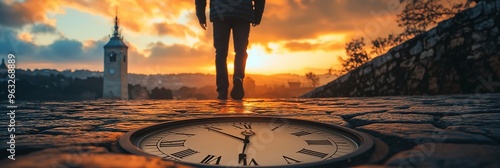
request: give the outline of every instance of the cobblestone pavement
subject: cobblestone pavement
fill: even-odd
[[[175,163],[162,161],[158,158],[116,153],[116,140],[124,133],[134,129],[161,122],[204,117],[248,115],[253,116],[276,116],[312,120],[349,127],[369,134],[385,142],[389,147],[389,155],[380,163],[360,166],[365,167],[500,167],[500,98],[500,94],[484,95],[419,96],[403,97],[343,98],[308,99],[248,99],[241,101],[193,100],[182,101],[178,100],[162,101],[147,100],[143,101],[112,101],[106,100],[75,102],[24,102],[18,104],[19,108],[16,114],[15,161],[7,159],[9,135],[7,131],[8,116],[4,114],[1,119],[1,167],[162,167],[173,166],[184,167]],[[1,106],[2,111],[7,111],[6,106]]]

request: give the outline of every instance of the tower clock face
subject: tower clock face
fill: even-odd
[[[265,117],[224,117],[220,118],[213,118],[186,120],[159,124],[130,132],[121,137],[119,142],[121,147],[131,153],[143,155],[154,155],[167,160],[179,161],[186,164],[205,167],[218,166],[246,166],[279,167],[330,166],[341,165],[369,151],[373,145],[371,138],[365,134],[345,128],[327,124],[303,120]]]
[[[109,70],[110,75],[111,74],[115,74],[115,69],[111,68]]]

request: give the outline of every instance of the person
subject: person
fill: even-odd
[[[265,5],[265,0],[210,0],[210,20],[213,24],[213,33],[214,47],[216,51],[215,59],[216,69],[216,81],[218,96],[218,100],[226,100],[227,98],[229,84],[228,77],[227,60],[229,40],[231,31],[233,32],[233,37],[235,54],[233,80],[233,88],[230,94],[234,100],[240,100],[244,97],[243,80],[245,76],[245,66],[246,66],[248,39],[250,31],[250,25],[255,26],[259,25],[261,21]],[[195,0],[196,14],[200,25],[205,31],[207,27],[205,11],[207,0]]]

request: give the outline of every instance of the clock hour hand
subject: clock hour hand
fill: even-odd
[[[239,154],[238,159],[239,157],[238,162],[239,163],[240,163],[244,160],[246,159],[247,155],[245,153],[246,148],[248,144],[249,142],[250,144],[249,137],[256,134],[252,131],[250,130],[248,131],[246,130],[240,133],[245,136],[245,138],[243,142],[244,142],[243,149],[241,154]]]
[[[209,130],[210,130],[223,134],[237,139],[243,141],[245,141],[245,139],[232,135],[221,131],[214,128],[208,127],[208,126],[204,128],[207,128]]]

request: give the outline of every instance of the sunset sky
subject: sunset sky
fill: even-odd
[[[194,0],[1,0],[0,5],[0,56],[5,59],[8,53],[13,51],[17,54],[18,67],[24,69],[48,68],[61,70],[76,69],[103,70],[103,46],[109,39],[115,15],[115,7],[118,7],[118,14],[125,41],[129,47],[129,72],[145,74],[196,73],[215,73],[214,60],[215,49],[212,44],[212,24],[205,32],[199,25],[195,15]],[[396,15],[400,10],[399,0],[267,0],[261,25],[251,28],[250,41],[248,50],[247,73],[260,74],[273,74],[288,73],[303,74],[310,71],[320,74],[326,73],[328,68],[340,66],[336,56],[344,55],[344,44],[354,37],[364,37],[368,40],[394,32],[400,32],[395,21]],[[232,62],[233,56],[231,53],[228,61]],[[234,52],[231,45],[230,53]]]

